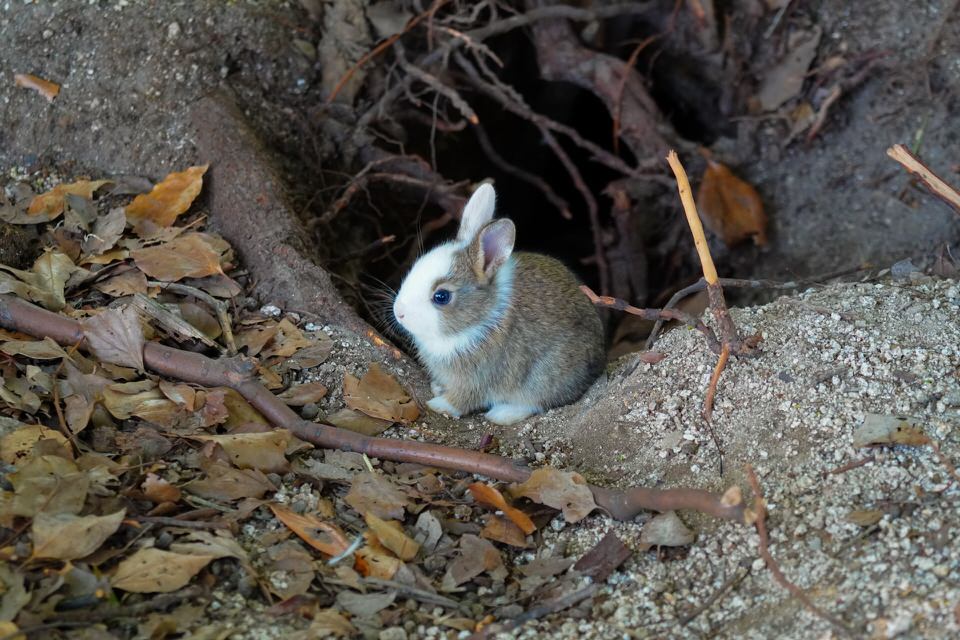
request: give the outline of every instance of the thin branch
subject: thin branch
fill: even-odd
[[[754,510],[756,517],[755,524],[759,538],[759,553],[777,583],[793,595],[810,611],[847,635],[852,635],[852,631],[840,620],[814,604],[810,598],[800,587],[788,580],[775,560],[769,550],[769,539],[766,524],[766,508],[761,487],[752,466],[748,464],[745,469],[748,480],[754,493]]]
[[[897,161],[908,171],[919,179],[930,192],[954,209],[956,213],[960,214],[960,192],[940,178],[902,144],[897,144],[887,149],[887,155]]]

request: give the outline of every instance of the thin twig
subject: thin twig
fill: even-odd
[[[960,214],[960,192],[940,178],[902,144],[896,144],[887,150],[887,155],[897,161],[908,171],[919,179],[929,191],[954,209],[956,213]]]
[[[705,601],[699,606],[682,617],[678,621],[680,626],[685,626],[691,622],[702,613],[709,609],[718,601],[742,582],[751,572],[751,565],[744,567],[738,567],[734,574]]]
[[[748,480],[754,493],[754,510],[756,518],[755,524],[759,538],[759,553],[777,583],[799,600],[808,610],[848,635],[852,635],[852,631],[840,620],[814,604],[810,598],[800,587],[788,580],[775,560],[769,550],[769,539],[766,524],[766,506],[758,479],[751,465],[747,464],[745,469]]]
[[[531,620],[536,620],[550,614],[565,610],[594,595],[600,585],[596,584],[591,584],[584,588],[542,603],[525,611],[516,617],[502,624],[490,625],[470,636],[468,640],[482,640],[492,637],[497,634],[504,633],[516,628]]]

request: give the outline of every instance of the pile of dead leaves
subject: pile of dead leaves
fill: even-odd
[[[206,167],[192,167],[153,186],[137,179],[84,181],[58,185],[37,195],[28,183],[13,184],[0,197],[0,220],[35,227],[45,248],[29,270],[0,265],[0,293],[10,293],[81,321],[89,355],[46,339],[0,330],[0,455],[3,479],[0,506],[0,635],[45,625],[80,627],[105,624],[118,637],[164,637],[198,627],[206,604],[218,593],[237,591],[298,623],[308,637],[370,633],[391,626],[428,624],[472,632],[497,619],[515,617],[533,602],[562,601],[589,577],[603,579],[630,554],[614,536],[580,560],[534,553],[542,526],[559,515],[573,523],[596,508],[591,493],[579,475],[543,468],[505,493],[493,486],[418,465],[382,463],[351,452],[319,451],[269,422],[233,389],[203,387],[149,375],[142,358],[144,341],[153,340],[214,355],[240,353],[256,361],[259,380],[291,406],[315,405],[329,390],[309,375],[331,355],[332,339],[321,330],[302,327],[295,316],[272,316],[249,311],[231,248],[221,237],[203,231],[204,215],[192,211]],[[359,379],[347,373],[342,382],[343,408],[326,417],[337,426],[370,434],[417,420],[421,409],[394,377],[373,363]],[[223,630],[207,624],[208,637],[222,637]]]

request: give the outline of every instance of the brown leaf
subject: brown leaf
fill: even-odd
[[[182,410],[173,402],[164,397],[153,380],[143,380],[128,383],[118,383],[107,386],[103,389],[103,404],[112,415],[119,419],[128,419],[132,416],[136,416],[163,426],[169,427],[175,424]]]
[[[535,469],[525,483],[511,485],[510,495],[526,497],[535,502],[562,510],[567,522],[576,522],[587,516],[597,506],[584,478],[579,473],[562,471],[548,467]]]
[[[460,555],[450,564],[442,582],[442,590],[449,591],[483,573],[504,569],[502,557],[495,547],[488,541],[471,534],[461,536],[460,543]]]
[[[60,90],[60,85],[38,77],[31,74],[14,74],[15,86],[30,89],[35,91],[48,100],[48,102],[52,102],[57,96]]]
[[[368,545],[356,551],[356,569],[364,576],[386,580],[391,580],[399,570],[403,563],[381,546],[375,536],[367,532]]]
[[[357,630],[342,613],[332,608],[317,610],[312,615],[312,620],[306,636],[310,638],[347,637],[353,637],[357,636]]]
[[[131,268],[131,269],[100,282],[94,284],[94,288],[113,297],[119,297],[133,295],[138,293],[146,295],[148,288],[146,276],[141,271]]]
[[[365,520],[371,531],[375,534],[382,545],[391,551],[399,558],[404,561],[414,560],[421,546],[403,532],[402,526],[399,522],[383,520],[369,511],[365,516]]]
[[[73,560],[85,557],[97,550],[107,539],[117,531],[125,515],[125,509],[112,514],[101,516],[78,516],[64,513],[52,515],[42,512],[37,514],[32,523],[33,549],[32,558]]]
[[[179,501],[182,494],[180,489],[165,479],[153,473],[148,473],[146,478],[142,484],[141,489],[145,497],[152,502],[159,504],[167,502],[171,503],[175,503]]]
[[[289,462],[285,455],[286,449],[290,441],[291,435],[287,429],[277,429],[266,432],[200,436],[194,436],[196,440],[214,442],[223,447],[233,464],[241,469],[256,469],[265,473],[285,473],[289,468]]]
[[[89,200],[93,198],[93,193],[98,189],[110,181],[102,180],[93,181],[81,180],[73,183],[63,183],[56,186],[48,192],[35,196],[28,208],[28,214],[32,216],[38,216],[38,222],[44,222],[51,221],[64,212],[66,196],[70,194],[78,195]]]
[[[187,555],[169,552],[154,548],[139,549],[134,555],[122,561],[117,567],[111,579],[111,584],[114,588],[137,593],[166,593],[174,591],[184,586],[201,570],[215,558],[211,555]]]
[[[126,216],[122,207],[117,207],[110,210],[106,215],[98,216],[94,222],[93,230],[83,238],[81,245],[82,251],[88,255],[99,255],[113,248],[122,235],[126,225]]]
[[[763,246],[767,243],[766,231],[768,223],[760,196],[752,186],[736,176],[724,165],[707,158],[707,166],[697,195],[696,202],[705,226],[717,234],[728,247],[733,246],[751,237],[756,245]]]
[[[302,545],[293,540],[287,540],[266,549],[266,555],[269,561],[264,568],[264,575],[279,575],[283,578],[279,580],[271,579],[266,581],[268,589],[280,598],[284,600],[307,593],[316,575],[313,566],[314,558]]]
[[[766,71],[755,99],[763,111],[772,111],[799,93],[802,87],[811,63],[815,58],[822,31],[818,26],[808,32],[797,31],[791,34],[786,57],[776,65]]]
[[[642,544],[650,546],[685,546],[691,544],[694,540],[695,536],[678,517],[675,511],[668,511],[654,517],[643,526],[640,539]]]
[[[14,269],[5,265],[0,265],[0,269],[8,271],[18,278],[21,284],[0,272],[0,293],[12,292],[21,297],[28,298],[40,304],[51,311],[59,311],[65,307],[64,287],[72,274],[78,269],[70,258],[58,251],[47,251],[36,260],[30,272]]]
[[[7,478],[14,489],[14,497],[9,511],[15,515],[31,517],[42,511],[50,514],[67,513],[77,514],[82,509],[90,483],[88,474],[79,470],[75,463],[62,457],[50,455],[42,455],[28,461],[15,472],[8,474]]]
[[[349,374],[345,374],[343,394],[348,407],[362,412],[373,417],[408,424],[420,416],[419,408],[410,396],[393,377],[383,371],[377,363],[373,363],[366,374],[360,380]]]
[[[175,383],[164,380],[160,380],[158,384],[161,393],[170,400],[183,407],[188,411],[194,411],[196,407],[197,394],[195,389],[187,384]]]
[[[519,548],[527,548],[526,536],[523,531],[512,521],[496,515],[488,514],[486,517],[486,523],[480,534],[482,538],[492,540],[513,546]]]
[[[912,446],[922,446],[930,443],[930,439],[916,422],[906,418],[889,415],[875,414],[869,413],[865,415],[863,424],[854,431],[853,438],[853,444],[856,449],[881,444],[896,444]]]
[[[479,504],[501,511],[526,535],[531,534],[537,529],[532,520],[523,512],[509,505],[501,493],[493,487],[477,482],[470,485],[468,489]]]
[[[311,346],[313,344],[289,319],[284,318],[277,325],[277,332],[273,337],[273,341],[263,352],[263,356],[266,358],[277,356],[285,358],[289,357],[301,349]]]
[[[633,554],[611,530],[594,547],[578,560],[574,566],[577,571],[592,577],[595,582],[602,582],[616,569]]]
[[[175,282],[187,277],[200,277],[221,273],[220,256],[203,235],[198,233],[188,233],[162,245],[131,251],[130,254],[138,268],[152,278],[166,282]]]
[[[32,340],[28,341],[14,340],[3,343],[0,347],[0,351],[8,355],[14,356],[19,355],[28,358],[40,360],[46,360],[64,358],[68,358],[67,354],[60,345],[50,338],[48,336],[42,340]]]
[[[326,386],[319,382],[308,382],[292,386],[277,396],[286,404],[292,406],[303,406],[311,403],[315,403],[322,399],[326,394],[327,390]]]
[[[204,175],[209,165],[191,167],[184,171],[171,173],[148,193],[139,195],[126,207],[126,217],[137,229],[147,220],[159,227],[170,227],[178,216],[188,210],[194,200],[202,189]]]
[[[232,501],[247,498],[261,498],[268,492],[276,491],[276,487],[272,484],[263,472],[253,469],[240,470],[223,463],[213,463],[206,470],[208,477],[188,483],[184,488],[190,493],[204,498],[213,500]]]
[[[401,520],[404,515],[404,508],[410,504],[409,497],[386,477],[372,473],[364,473],[355,476],[350,490],[344,500],[354,509],[363,515],[370,513],[384,519],[390,519]]]
[[[254,356],[258,355],[270,340],[277,334],[279,327],[277,323],[271,322],[265,324],[252,327],[236,333],[235,338],[236,344],[238,349],[246,349],[247,355]]]
[[[134,307],[127,305],[120,309],[112,308],[89,318],[82,319],[80,322],[89,351],[100,361],[134,368],[142,372],[144,368],[143,351],[145,340],[139,314]]]
[[[177,305],[180,311],[180,316],[187,322],[203,334],[212,340],[217,339],[222,333],[222,329],[217,319],[202,306],[189,302],[182,302]]]
[[[335,426],[369,436],[376,436],[380,434],[390,427],[394,422],[372,417],[358,411],[345,408],[327,416],[326,421]]]
[[[66,438],[57,431],[37,424],[29,425],[16,422],[13,429],[4,434],[0,440],[0,460],[10,465],[18,466],[26,462],[33,454],[35,445],[42,440],[52,439],[62,444],[67,444]],[[10,428],[4,424],[5,429]]]
[[[350,541],[344,533],[336,524],[322,520],[316,517],[298,514],[285,506],[277,504],[270,504],[269,507],[277,518],[310,546],[331,557],[343,554],[350,546]]]

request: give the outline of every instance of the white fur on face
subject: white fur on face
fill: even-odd
[[[461,246],[455,243],[446,243],[436,247],[418,259],[402,284],[393,306],[394,314],[401,326],[412,335],[419,349],[427,341],[440,336],[442,332],[440,313],[432,301],[433,287],[437,281],[449,277],[452,271],[454,256]]]
[[[433,288],[437,281],[448,277],[451,273],[455,254],[463,249],[464,245],[452,242],[436,247],[418,260],[403,282],[394,304],[394,314],[401,326],[410,333],[425,364],[429,367],[440,364],[455,356],[475,349],[500,322],[508,309],[512,295],[514,271],[514,261],[511,257],[503,264],[494,277],[496,304],[488,317],[475,319],[477,324],[456,333],[445,333],[441,320],[441,312],[432,301]]]

